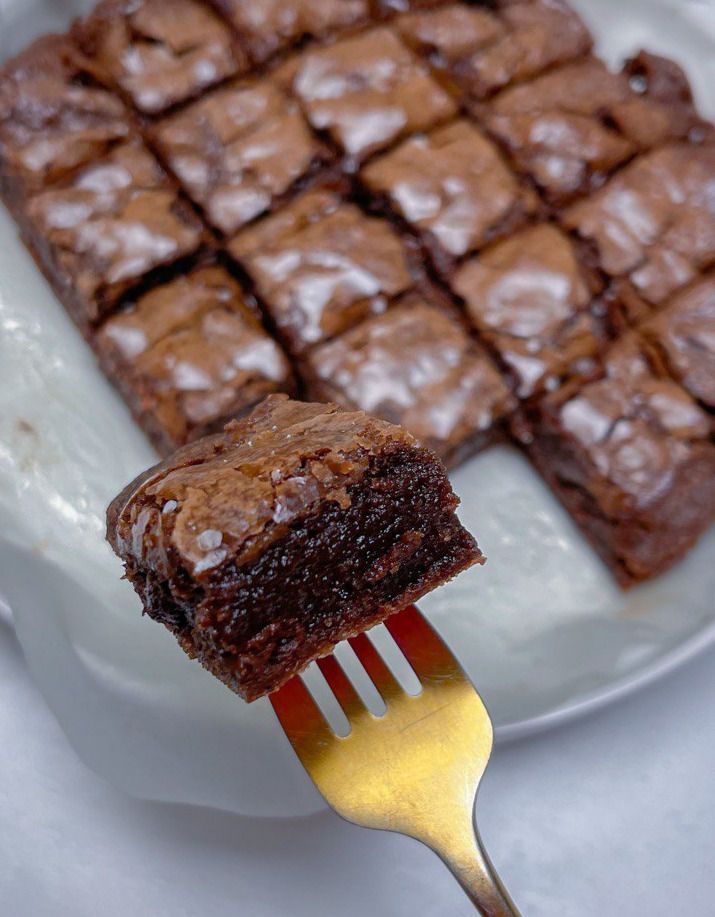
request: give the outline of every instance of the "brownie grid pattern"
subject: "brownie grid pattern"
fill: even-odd
[[[38,263],[156,446],[164,453],[215,428],[275,391],[334,401],[404,424],[452,465],[506,435],[520,441],[620,579],[627,584],[658,572],[671,561],[657,553],[629,564],[627,543],[608,536],[624,518],[637,526],[656,524],[640,510],[633,477],[606,500],[595,480],[619,480],[616,462],[579,445],[559,413],[599,378],[623,395],[624,376],[607,368],[624,339],[636,340],[641,368],[625,413],[648,401],[637,386],[665,380],[688,402],[701,467],[715,472],[712,389],[715,241],[715,132],[696,113],[686,78],[677,65],[644,51],[613,73],[594,54],[588,29],[562,0],[498,0],[494,3],[412,2],[407,10],[368,0],[105,0],[65,36],[47,36],[7,65],[0,76],[0,189]],[[678,431],[650,411],[663,450],[674,455]],[[715,517],[715,496],[706,491],[690,541]],[[554,474],[560,462],[589,465],[593,478]],[[679,495],[687,504],[699,498],[681,480]]]

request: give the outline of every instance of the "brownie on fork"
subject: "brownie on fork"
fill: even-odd
[[[331,405],[292,402],[284,396],[270,396],[245,420],[229,424],[223,432],[188,445],[129,485],[109,506],[107,533],[149,615],[173,632],[186,652],[249,702],[274,690],[316,658],[329,653],[338,641],[366,630],[472,564],[484,562],[477,545],[455,517],[456,499],[441,463],[400,427]]]

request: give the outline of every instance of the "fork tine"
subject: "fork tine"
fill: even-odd
[[[269,699],[287,737],[302,760],[311,746],[320,744],[325,745],[336,737],[307,688],[299,676],[295,676],[277,691],[269,695]]]
[[[416,607],[412,605],[387,619],[385,625],[400,649],[421,681],[439,681],[445,678],[466,678],[458,662],[446,645]]]
[[[325,679],[336,698],[347,718],[351,720],[366,713],[367,709],[352,683],[333,654],[317,659],[317,664]]]
[[[404,691],[378,652],[370,639],[364,633],[349,639],[349,642],[358,659],[386,704],[392,698],[402,695]]]

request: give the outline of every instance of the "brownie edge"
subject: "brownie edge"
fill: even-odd
[[[485,561],[474,539],[454,515],[458,500],[438,459],[401,427],[332,405],[299,403],[276,394],[266,399],[246,419],[228,424],[222,432],[188,445],[132,482],[108,507],[107,536],[149,615],[172,631],[184,650],[248,702],[274,690],[315,659],[330,652],[337,642],[373,626],[471,565]]]

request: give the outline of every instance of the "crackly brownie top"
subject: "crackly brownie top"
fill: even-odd
[[[263,329],[251,308],[246,305],[241,288],[225,270],[217,265],[198,268],[144,294],[126,309],[107,320],[97,334],[97,346],[134,385],[144,407],[153,411],[171,441],[178,444],[186,441],[194,429],[202,430],[220,420],[249,407],[263,395],[289,384],[291,373],[286,359],[278,346]]]
[[[103,287],[137,281],[148,271],[194,251],[200,243],[202,234],[199,222],[185,206],[180,206],[176,193],[157,162],[138,140],[117,147],[105,158],[75,174],[67,184],[38,194],[29,201],[28,213],[37,230],[45,236],[56,251],[56,260],[70,276],[73,284],[85,298],[91,299]]]
[[[512,83],[528,79],[557,64],[576,59],[587,52],[591,45],[591,37],[578,15],[563,0],[524,0],[506,5],[498,14],[502,29],[492,42],[480,45],[456,63],[454,71],[459,81],[473,98],[483,98],[495,91]]]
[[[321,151],[321,146],[311,133],[296,103],[290,100],[271,81],[239,83],[212,93],[159,123],[154,135],[169,165],[190,196],[203,208],[210,222],[223,233],[231,233],[270,207],[273,199],[287,191],[295,181],[306,174]]]
[[[677,144],[641,156],[610,180],[605,187],[588,199],[578,203],[565,212],[564,223],[596,247],[601,266],[611,277],[627,277],[642,299],[652,304],[660,303],[673,291],[691,280],[698,270],[715,261],[715,144]]]
[[[206,5],[195,0],[103,0],[89,16],[75,25],[73,33],[79,45],[131,99],[135,106],[144,113],[155,114],[196,95],[204,89],[245,68],[246,64],[234,49],[229,30]]]
[[[710,273],[673,297],[656,315],[642,326],[641,330],[662,352],[671,371],[689,393],[710,407],[715,409],[715,273]]]
[[[605,358],[599,377],[579,387],[569,386],[547,397],[543,404],[549,413],[557,416],[562,429],[588,457],[591,470],[589,489],[593,491],[605,512],[615,514],[626,512],[633,506],[644,507],[654,502],[673,485],[673,478],[679,467],[690,459],[694,448],[707,442],[711,421],[683,389],[670,380],[655,374],[644,354],[638,336],[632,332],[614,345]]]
[[[459,257],[481,246],[491,238],[501,234],[515,222],[515,214],[526,214],[536,206],[534,196],[516,181],[493,143],[467,122],[459,120],[426,135],[410,138],[393,151],[375,160],[362,171],[363,178],[370,189],[387,195],[391,203],[410,225],[420,230],[429,232],[450,256]]]
[[[444,65],[453,63],[493,43],[505,34],[505,28],[496,15],[488,10],[459,3],[435,9],[418,10],[399,16],[394,22],[395,28],[408,45],[420,53],[430,56],[436,64]]]
[[[384,311],[390,299],[405,290],[412,283],[407,260],[398,236],[387,222],[364,214],[353,204],[342,201],[338,195],[328,190],[316,190],[303,195],[291,204],[240,233],[228,247],[249,274],[279,330],[296,353],[347,328],[371,312]]]
[[[389,27],[377,27],[361,34],[303,54],[286,69],[284,78],[291,77],[292,90],[300,100],[314,128],[328,131],[349,156],[361,160],[409,132],[425,130],[456,113],[455,103],[412,55]]]
[[[522,231],[487,249],[463,265],[455,276],[454,288],[465,300],[468,314],[476,326],[494,346],[516,379],[518,395],[525,397],[559,379],[566,370],[595,353],[602,337],[599,317],[589,309],[592,301],[591,291],[577,260],[571,243],[565,234],[550,224],[543,224]]]
[[[351,26],[368,17],[369,0],[215,0],[216,4],[237,30],[254,61],[261,62],[276,52],[305,38],[317,38],[325,36],[334,31]]]
[[[341,411],[336,405],[299,403],[277,394],[266,399],[245,420],[230,422],[222,433],[201,440],[179,451],[135,480],[115,499],[108,511],[108,538],[118,554],[141,568],[150,567],[162,578],[171,578],[178,566],[197,579],[207,579],[218,568],[247,563],[261,553],[271,542],[283,536],[291,523],[314,511],[322,502],[331,501],[346,509],[350,504],[349,487],[364,478],[372,458],[391,448],[414,448],[414,439],[404,430],[361,413]]]
[[[477,432],[486,431],[509,412],[513,405],[510,393],[486,354],[473,342],[458,322],[444,312],[428,304],[416,294],[410,294],[386,313],[371,319],[311,352],[308,358],[309,368],[329,397],[403,425],[421,441],[443,455]]]
[[[130,128],[122,102],[102,87],[88,74],[83,59],[64,36],[47,36],[34,43],[0,71],[0,159],[4,167],[17,176],[26,190],[41,187],[90,160],[102,155],[114,144],[127,137]]]

